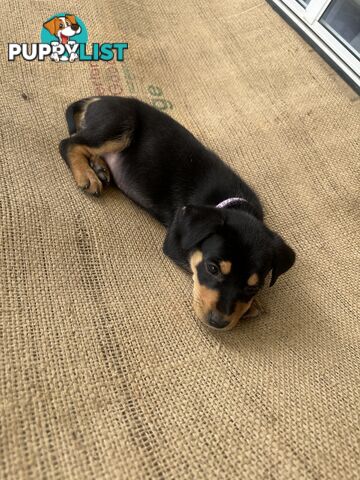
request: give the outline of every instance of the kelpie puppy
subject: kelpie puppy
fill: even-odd
[[[192,271],[194,282],[193,304],[197,316],[210,327],[226,330],[233,328],[244,314],[250,310],[254,297],[263,285],[266,276],[271,270],[272,274],[270,286],[274,284],[278,277],[289,269],[295,261],[295,253],[278,234],[270,230],[263,222],[263,211],[257,195],[240,177],[213,152],[200,143],[191,133],[168,115],[134,98],[128,98],[105,96],[80,100],[70,105],[66,114],[70,137],[60,142],[60,152],[70,169],[78,186],[90,194],[99,195],[110,180],[129,197],[166,226],[167,232],[163,248],[165,254],[177,264]]]

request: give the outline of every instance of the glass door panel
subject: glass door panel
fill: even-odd
[[[329,31],[353,53],[360,59],[360,0],[332,0],[320,19],[320,23]]]
[[[360,0],[267,0],[275,9],[280,10],[285,18],[308,39],[310,43],[319,49],[323,55],[335,68],[340,70],[355,89],[360,93]]]

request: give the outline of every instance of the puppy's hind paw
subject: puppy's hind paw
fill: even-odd
[[[92,156],[89,163],[91,168],[95,171],[96,174],[103,184],[104,186],[108,186],[110,183],[111,179],[110,172],[105,161],[100,156],[96,155],[95,155],[93,156]]]
[[[102,192],[103,186],[102,188],[102,183],[94,171],[89,167],[85,170],[73,171],[74,177],[78,187],[87,193],[91,194],[95,196],[99,196]]]

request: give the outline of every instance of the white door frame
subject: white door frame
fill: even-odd
[[[302,5],[296,0],[272,0],[270,1],[283,11],[315,44],[319,46],[330,59],[360,88],[360,61],[328,30],[322,25],[319,21],[325,10],[332,0],[311,0],[306,7]]]

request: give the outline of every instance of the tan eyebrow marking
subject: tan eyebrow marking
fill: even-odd
[[[247,283],[250,286],[254,286],[259,282],[259,278],[257,273],[254,273],[248,278]]]
[[[220,265],[220,269],[223,274],[225,275],[229,274],[231,270],[232,264],[230,261],[221,261],[219,265]]]
[[[196,268],[203,259],[203,255],[201,251],[200,250],[196,250],[192,255],[190,259],[190,265],[193,272],[194,272]]]

